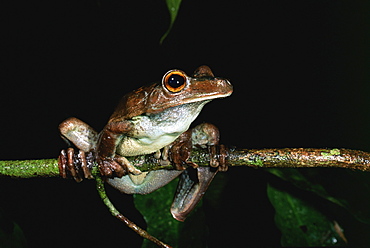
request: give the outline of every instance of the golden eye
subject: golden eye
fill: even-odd
[[[164,86],[171,92],[175,93],[181,91],[186,85],[186,77],[184,73],[180,71],[171,71],[165,75],[163,81]]]

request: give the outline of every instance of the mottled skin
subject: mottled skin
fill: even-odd
[[[109,120],[107,124],[99,134],[85,123],[75,118],[70,118],[61,123],[59,127],[62,135],[66,140],[72,142],[83,153],[94,152],[101,174],[108,178],[108,183],[125,193],[147,194],[164,185],[183,172],[183,170],[161,170],[143,173],[129,163],[125,156],[132,156],[155,153],[160,157],[160,149],[164,148],[161,159],[166,163],[168,150],[171,148],[173,152],[179,152],[190,149],[194,145],[208,145],[217,144],[219,135],[216,127],[209,124],[203,124],[186,133],[190,125],[200,112],[204,105],[213,99],[227,97],[232,93],[232,86],[227,80],[215,77],[208,66],[200,66],[191,77],[179,70],[171,70],[164,75],[161,82],[142,87],[124,96]],[[73,171],[71,149],[65,154],[61,154],[60,159],[68,170]],[[182,166],[187,163],[183,161],[177,163],[177,169],[186,169]],[[211,176],[206,176],[206,186],[212,180],[214,172]],[[176,212],[181,212],[182,207],[176,207]],[[181,135],[177,142],[173,142]],[[203,174],[209,175],[208,171]],[[199,194],[198,190],[195,194]]]

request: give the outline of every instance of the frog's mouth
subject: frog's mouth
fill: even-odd
[[[212,83],[216,85],[213,86],[208,88],[196,87],[193,88],[191,97],[187,98],[187,97],[182,98],[178,105],[192,103],[202,101],[208,101],[208,102],[212,100],[221,98],[225,98],[231,95],[233,91],[233,88],[230,82],[227,80],[222,79],[222,80]],[[209,88],[213,88],[218,89],[217,91],[210,91]]]
[[[150,104],[151,108],[147,109],[146,113],[158,113],[168,108],[176,107],[177,106],[192,103],[206,101],[210,101],[214,99],[223,98],[227,97],[231,95],[233,91],[233,87],[229,81],[225,79],[218,78],[212,82],[206,83],[200,80],[194,82],[190,85],[186,86],[182,91],[174,93],[166,92],[162,94],[159,94],[157,89],[151,93],[153,97],[149,97],[148,105]]]

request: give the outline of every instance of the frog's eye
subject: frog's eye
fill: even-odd
[[[171,71],[165,75],[163,79],[163,83],[167,90],[174,93],[181,91],[185,86],[186,84],[186,77],[184,73],[180,71]]]

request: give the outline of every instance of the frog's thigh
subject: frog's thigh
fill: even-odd
[[[108,179],[108,184],[109,184],[123,193],[130,194],[147,194],[152,192],[157,189],[162,187],[171,181],[184,171],[172,170],[155,170],[157,171],[152,171],[147,174],[140,184],[137,184],[133,182],[130,177],[135,177],[135,175],[128,175],[121,177],[123,178],[118,178]]]
[[[191,129],[192,133],[192,141],[193,145],[202,145],[200,146],[207,145],[215,145],[219,143],[219,136],[220,136],[218,128],[214,125],[210,123],[202,123]]]
[[[94,129],[84,122],[76,118],[72,117],[62,122],[59,126],[59,130],[62,136],[66,139],[74,144],[78,148],[83,151],[87,152],[95,148],[97,140],[98,134]]]

